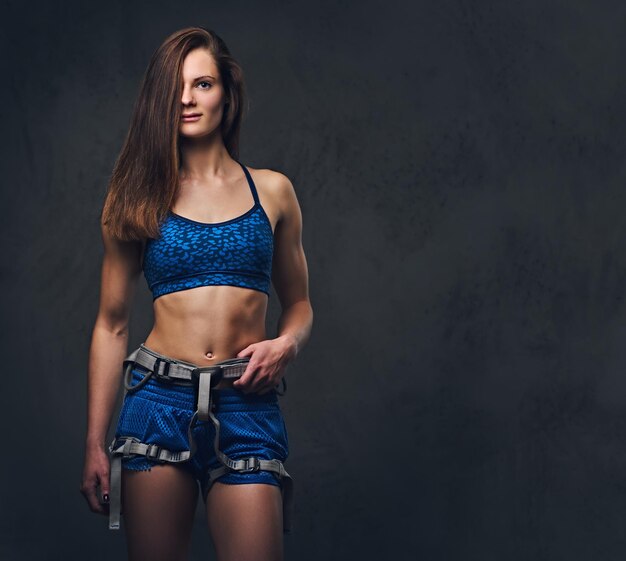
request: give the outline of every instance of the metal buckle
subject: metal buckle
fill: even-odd
[[[260,460],[256,457],[249,457],[244,459],[245,467],[242,469],[236,470],[240,473],[250,473],[254,472],[259,471],[260,467]],[[250,466],[250,462],[252,462],[253,466]]]
[[[173,380],[169,376],[169,370],[171,362],[158,357],[157,357],[154,364],[153,371],[155,375],[160,381],[165,382],[170,382]],[[162,374],[159,372],[160,368],[160,362],[165,364]]]
[[[213,372],[211,379],[211,388],[215,387],[219,382],[222,378],[223,374],[223,370],[221,366],[217,365],[213,365],[215,366],[199,367],[194,368],[191,372],[191,378],[193,382],[197,385],[199,381],[200,375],[203,372]]]
[[[146,451],[146,457],[153,460],[157,459],[160,451],[160,446],[156,444],[149,444]]]

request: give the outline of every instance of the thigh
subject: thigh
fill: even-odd
[[[197,483],[191,462],[178,464],[160,464],[143,456],[122,459],[122,511],[130,560],[185,560],[197,502]],[[172,451],[183,451],[189,449],[187,431],[194,409],[194,399],[193,388],[166,386],[150,379],[146,384],[135,390],[126,394],[116,429],[116,438],[123,435],[137,438],[140,442],[161,446]],[[133,369],[133,383],[138,384],[145,374],[138,366]]]
[[[220,561],[281,561],[283,557],[283,501],[278,479],[273,473],[261,471],[250,473],[229,472],[222,476],[210,487],[205,499],[210,532]],[[288,442],[285,424],[275,394],[244,394],[237,390],[222,390],[215,395],[216,414],[221,424],[219,449],[233,460],[250,457],[285,461],[288,455]],[[219,467],[215,454],[209,468]],[[205,478],[203,488],[208,486]]]
[[[196,508],[198,492],[197,482],[190,472],[178,466],[164,464],[155,466],[145,471],[123,470],[122,479],[122,497],[124,526],[126,535],[129,560],[173,561],[187,559],[190,537]]]
[[[212,486],[207,496],[206,505],[210,531],[219,561],[283,561],[283,537],[282,498],[280,486],[260,483],[254,484],[227,484],[217,481]]]

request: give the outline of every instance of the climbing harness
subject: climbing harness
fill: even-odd
[[[274,472],[280,479],[283,498],[283,526],[285,534],[291,531],[292,497],[292,479],[285,469],[283,463],[277,459],[269,460],[252,456],[235,460],[228,456],[219,449],[220,422],[215,415],[211,391],[222,379],[236,379],[242,376],[249,361],[247,357],[226,360],[211,366],[199,367],[192,363],[164,356],[140,344],[123,362],[124,370],[124,394],[136,391],[142,387],[153,377],[162,382],[197,387],[197,408],[192,417],[187,430],[189,446],[189,450],[172,451],[155,444],[147,444],[132,436],[121,436],[114,438],[108,449],[111,455],[110,498],[109,509],[109,529],[116,530],[120,528],[121,506],[121,485],[122,459],[134,456],[144,456],[159,463],[183,463],[193,457],[197,448],[192,432],[197,421],[211,421],[215,429],[214,449],[221,466],[208,471],[208,482],[203,491],[205,497],[215,480],[228,472],[249,473],[260,471]],[[141,365],[147,372],[140,382],[131,386],[133,365]],[[286,380],[282,377],[283,391],[277,393],[283,396],[286,390]]]

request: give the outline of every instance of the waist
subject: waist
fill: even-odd
[[[136,393],[130,394],[131,398],[135,395],[147,400],[182,409],[186,409],[192,412],[196,409],[197,403],[196,389],[192,386],[179,385],[162,382],[152,376]],[[218,386],[212,390],[212,400],[218,407],[220,411],[235,411],[243,408],[247,410],[266,409],[269,404],[278,408],[278,398],[275,390],[262,395],[253,393],[247,394],[235,388],[222,388]],[[132,385],[140,384],[149,371],[140,365],[136,365],[132,368],[131,377]]]
[[[148,368],[154,371],[154,376],[150,375],[146,381],[152,381],[153,376],[157,382],[164,382],[169,385],[173,381],[177,380],[184,385],[189,385],[193,379],[193,371],[198,367],[218,367],[223,365],[222,369],[211,371],[223,373],[216,385],[211,385],[215,389],[230,389],[234,391],[233,384],[243,373],[247,366],[247,358],[238,359],[234,356],[217,360],[211,360],[209,364],[205,363],[201,364],[187,360],[176,355],[169,355],[156,348],[148,346],[146,343],[142,343],[135,358],[136,362],[133,369],[133,375],[139,373],[146,373]],[[174,378],[168,376],[170,364],[179,365],[179,369],[173,374]],[[167,364],[164,368],[162,363]]]
[[[233,345],[233,341],[208,345],[201,342],[194,344],[187,337],[163,340],[153,331],[142,345],[148,349],[172,362],[177,362],[198,367],[214,366],[223,361],[236,358],[238,353],[252,342],[256,342],[262,339],[256,339],[246,343],[244,342]],[[214,389],[233,388],[234,379],[221,379]]]

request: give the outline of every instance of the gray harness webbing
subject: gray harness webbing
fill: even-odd
[[[268,471],[277,474],[280,479],[283,498],[283,526],[285,534],[291,530],[292,503],[293,483],[282,462],[277,459],[269,460],[252,456],[236,460],[231,459],[219,449],[220,422],[213,412],[214,407],[211,390],[222,379],[232,379],[241,377],[247,366],[249,358],[231,359],[206,367],[198,367],[192,363],[167,357],[141,345],[124,360],[124,393],[137,391],[153,376],[159,380],[179,385],[198,386],[197,409],[194,413],[188,427],[189,450],[171,451],[157,445],[142,443],[137,438],[129,436],[121,436],[113,440],[108,449],[112,456],[111,463],[109,517],[109,529],[116,530],[120,528],[121,506],[121,488],[122,458],[139,455],[160,462],[178,463],[187,461],[196,453],[196,445],[192,432],[197,421],[211,421],[215,427],[214,448],[217,457],[222,466],[208,471],[208,484],[202,489],[204,497],[216,479],[229,472],[250,473],[258,471]],[[135,363],[149,370],[141,381],[131,386],[132,370]],[[283,377],[283,392],[278,394],[283,396],[287,383]]]

